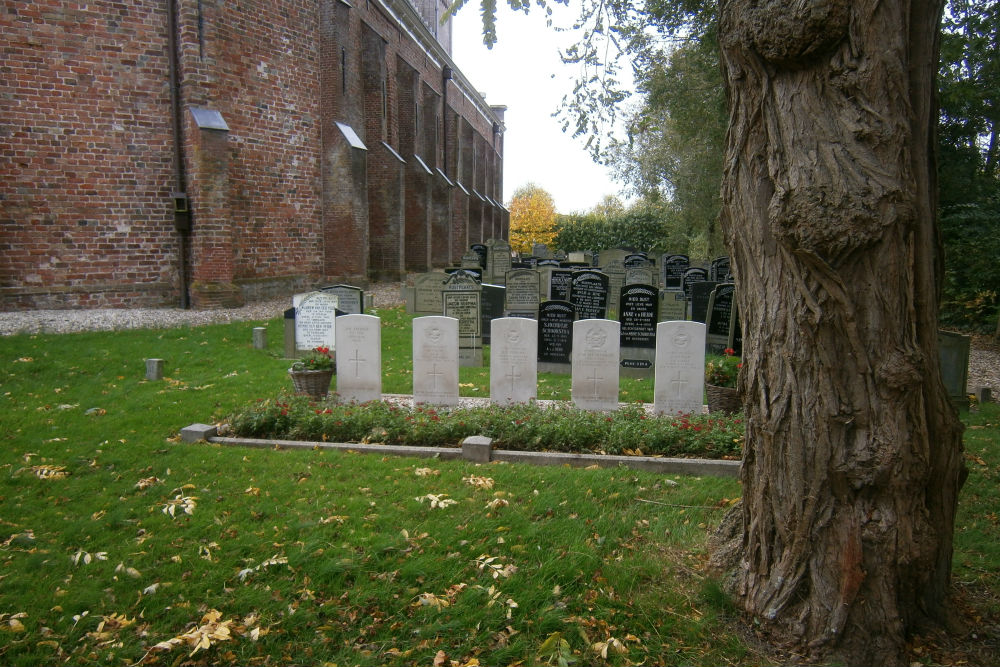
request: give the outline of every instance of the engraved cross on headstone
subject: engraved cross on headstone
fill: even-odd
[[[589,380],[593,382],[593,398],[598,399],[600,398],[598,386],[598,382],[605,380],[603,377],[598,377],[596,368],[594,368],[592,372],[590,377],[585,379]]]
[[[680,397],[684,388],[685,388],[688,383],[688,380],[682,377],[680,369],[676,373],[675,378],[671,382],[674,388],[676,397]]]
[[[510,372],[504,377],[510,378],[511,384],[511,392],[513,393],[515,389],[515,382],[521,378],[521,374],[516,371],[516,366],[512,363]]]
[[[365,363],[367,360],[359,357],[359,350],[355,348],[354,353],[354,358],[348,361],[355,363],[355,377],[360,377],[360,364]]]
[[[433,378],[432,391],[436,392],[438,388],[437,387],[437,382],[439,377],[444,375],[442,371],[438,371],[436,362],[434,362],[431,371],[426,374]]]

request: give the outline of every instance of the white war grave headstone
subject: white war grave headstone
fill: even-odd
[[[413,319],[413,400],[415,405],[426,404],[445,406],[454,406],[458,404],[459,364],[458,353],[459,349],[458,320],[452,317],[436,316],[426,316]]]
[[[655,414],[701,413],[703,406],[706,326],[702,323],[687,321],[668,321],[657,324],[654,391],[654,410]]]
[[[381,330],[380,317],[363,314],[349,314],[336,318],[338,349],[336,357],[337,373],[336,389],[341,401],[354,401],[359,403],[381,399]]]
[[[498,318],[493,321],[490,366],[490,394],[492,403],[502,405],[529,402],[537,397],[537,352],[538,333],[536,320],[524,318]]]
[[[594,319],[585,319],[574,322],[573,327],[572,372],[571,389],[572,399],[577,408],[596,411],[609,411],[618,409],[620,332],[620,323],[612,320]]]

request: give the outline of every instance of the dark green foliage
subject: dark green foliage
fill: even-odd
[[[943,209],[940,222],[945,251],[945,277],[942,295],[940,318],[943,325],[982,332],[993,332],[997,324],[998,294],[1000,287],[1000,197],[994,196],[982,201],[961,205],[952,205]]]
[[[681,252],[687,250],[687,238],[682,234],[677,232],[670,223],[675,214],[670,204],[640,204],[622,212],[605,216],[593,213],[576,213],[558,216],[555,246],[567,250],[598,250],[621,247],[652,252]]]

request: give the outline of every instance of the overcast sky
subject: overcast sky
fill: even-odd
[[[613,181],[607,169],[594,163],[580,141],[561,131],[559,119],[552,117],[563,97],[571,91],[577,67],[563,64],[558,56],[558,45],[573,41],[573,33],[560,33],[545,26],[544,12],[533,6],[530,15],[511,11],[504,0],[498,0],[499,12],[497,23],[498,41],[491,51],[483,45],[481,20],[478,0],[471,0],[453,20],[453,58],[460,69],[491,105],[506,105],[504,157],[504,203],[508,204],[515,189],[533,182],[554,196],[557,212],[564,213],[588,210],[608,195],[620,196],[621,185]],[[552,2],[557,24],[569,25],[576,16],[576,9]]]

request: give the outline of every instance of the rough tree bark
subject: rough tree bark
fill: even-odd
[[[933,139],[936,111],[934,88],[941,0],[720,0],[720,43],[731,113],[725,168],[722,222],[737,275],[745,354],[741,388],[746,399],[747,433],[742,476],[744,495],[733,590],[741,604],[777,637],[813,657],[839,658],[850,664],[894,664],[902,661],[906,633],[925,621],[943,620],[949,592],[954,514],[964,472],[960,424],[941,383],[937,357],[937,308],[941,255],[935,224],[936,196]]]

